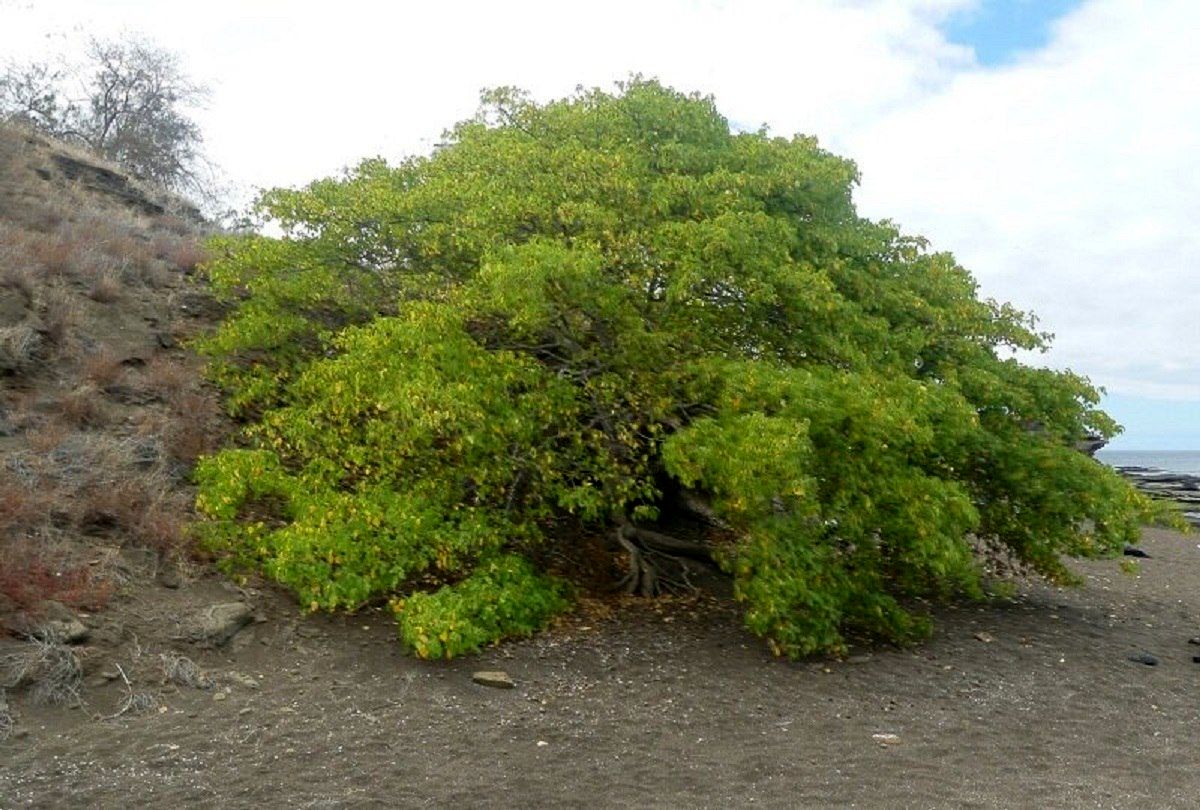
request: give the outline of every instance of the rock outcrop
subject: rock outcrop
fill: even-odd
[[[1193,525],[1200,528],[1200,476],[1161,470],[1156,468],[1137,466],[1117,466],[1117,470],[1143,492],[1153,497],[1175,501],[1183,507],[1185,518]]]

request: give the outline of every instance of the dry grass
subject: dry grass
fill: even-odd
[[[201,388],[198,367],[183,351],[151,358],[142,368],[127,367],[121,359],[155,346],[159,330],[175,336],[183,329],[164,314],[174,309],[166,294],[150,295],[145,290],[172,288],[205,257],[193,222],[178,216],[154,217],[132,212],[126,205],[77,183],[65,183],[48,145],[22,141],[15,161],[4,160],[5,128],[0,126],[0,387],[5,423],[16,429],[0,446],[0,610],[27,611],[50,599],[75,608],[100,609],[123,576],[103,549],[128,544],[155,550],[174,565],[188,557],[192,494],[185,479],[186,469],[198,455],[214,450],[221,419],[214,399]],[[50,702],[72,699],[69,663],[50,648],[26,648],[27,659],[5,662],[6,674],[20,669],[22,681],[46,680]],[[130,689],[129,711],[139,710],[144,700]],[[124,394],[144,385],[155,397]],[[207,325],[189,318],[187,328],[202,329]],[[51,173],[48,181],[34,169]]]
[[[118,301],[122,298],[123,286],[121,275],[115,269],[105,269],[96,273],[92,278],[86,294],[88,298],[99,303],[113,303]]]
[[[154,260],[142,266],[140,274],[140,281],[149,288],[155,290],[160,290],[171,287],[177,282],[177,274],[171,271],[166,264],[159,260]]]
[[[143,440],[126,440],[109,451],[113,455],[95,465],[92,473],[76,480],[72,488],[74,505],[71,523],[76,530],[89,534],[116,532],[142,547],[153,549],[168,558],[180,557],[186,550],[188,538],[185,521],[190,513],[190,495],[176,488],[175,480],[164,465],[158,447]]]
[[[187,504],[159,502],[145,510],[130,528],[130,534],[142,546],[154,549],[168,558],[178,557],[186,548],[188,537],[183,515],[187,514]]]
[[[191,221],[176,214],[168,213],[158,218],[155,225],[160,229],[179,236],[190,236],[194,235],[196,228],[195,224]]]
[[[86,427],[91,428],[100,427],[106,423],[107,415],[101,393],[94,385],[84,384],[58,399],[56,406],[57,413],[67,425],[80,428]]]
[[[42,517],[48,514],[50,493],[23,483],[10,470],[6,470],[7,475],[0,482],[0,532],[6,535],[15,537],[19,530],[35,525]]]
[[[166,402],[172,402],[184,393],[190,391],[198,382],[199,372],[173,356],[160,354],[150,359],[142,369],[142,376],[146,390]]]
[[[33,307],[37,290],[37,283],[27,263],[22,262],[18,257],[8,256],[0,254],[0,290],[11,290],[17,292],[24,300],[26,307]]]
[[[15,373],[23,372],[34,363],[37,354],[42,344],[41,336],[27,321],[11,326],[0,326],[0,373],[8,372]]]
[[[104,347],[85,356],[81,364],[81,374],[83,379],[99,388],[104,389],[122,380],[126,372],[119,355],[110,348]]]
[[[203,245],[197,240],[193,238],[178,240],[174,246],[163,258],[170,264],[186,274],[193,274],[200,265],[209,259],[207,251]]]
[[[45,293],[42,308],[42,320],[47,339],[56,346],[62,346],[66,344],[68,336],[79,320],[79,308],[73,298],[63,290],[54,289]]]
[[[61,447],[73,431],[60,419],[54,418],[35,421],[28,416],[21,422],[24,426],[26,442],[29,448],[36,454],[40,456],[46,456]]]
[[[215,452],[223,436],[220,426],[224,424],[215,394],[202,387],[200,368],[178,356],[158,355],[150,360],[140,371],[142,383],[146,391],[167,404],[170,412],[146,417],[140,427],[141,434],[160,436],[170,456],[186,465],[192,465],[199,456]]]
[[[75,269],[79,266],[81,257],[85,255],[86,245],[73,234],[69,224],[64,223],[44,238],[33,241],[30,247],[30,253],[37,262],[44,277],[57,278],[72,277],[75,273]]]
[[[210,394],[200,391],[192,391],[179,394],[172,398],[171,403],[174,409],[174,418],[163,433],[166,448],[172,457],[190,466],[200,457],[215,452],[222,437],[218,427],[221,423],[217,404]]]

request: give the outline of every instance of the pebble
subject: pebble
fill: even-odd
[[[472,680],[477,684],[490,687],[504,689],[512,689],[516,685],[505,671],[478,671],[472,674]]]
[[[1142,664],[1148,666],[1157,666],[1160,662],[1157,657],[1148,653],[1142,652],[1128,656],[1129,661]]]
[[[262,686],[259,681],[250,675],[234,671],[230,671],[225,676],[228,681],[250,689],[258,689]]]

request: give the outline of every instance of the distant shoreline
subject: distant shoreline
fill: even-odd
[[[1148,452],[1111,452],[1095,454],[1097,459],[1113,467],[1140,490],[1151,496],[1175,501],[1183,506],[1185,519],[1200,529],[1200,472],[1200,454],[1186,451]],[[1129,463],[1141,460],[1149,463]]]
[[[1117,469],[1130,468],[1141,468],[1180,475],[1200,476],[1200,451],[1172,450],[1144,451],[1126,451],[1104,448],[1095,453],[1096,459]]]

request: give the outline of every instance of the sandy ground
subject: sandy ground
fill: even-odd
[[[223,649],[203,650],[173,638],[161,617],[231,593],[213,577],[176,590],[161,588],[127,598],[103,621],[146,622],[135,645],[128,629],[91,672],[124,661],[134,687],[156,697],[159,707],[105,721],[128,693],[121,679],[87,689],[81,708],[37,707],[15,696],[19,734],[0,744],[0,807],[678,807],[1049,808],[1200,807],[1200,664],[1188,639],[1200,635],[1200,537],[1150,530],[1142,547],[1151,554],[1136,577],[1120,573],[1116,560],[1082,565],[1088,587],[1064,591],[1030,583],[1011,602],[941,609],[934,638],[918,649],[859,651],[847,661],[774,661],[726,606],[631,602],[606,617],[576,615],[552,633],[447,664],[418,662],[400,655],[384,615],[300,619],[282,596],[245,591],[263,615]],[[162,685],[145,673],[159,651],[189,654],[218,681],[208,690]],[[475,685],[470,676],[479,669],[505,669],[517,683],[510,691]],[[1158,657],[1157,667],[1127,660],[1142,651]],[[96,636],[113,633],[99,621]]]

